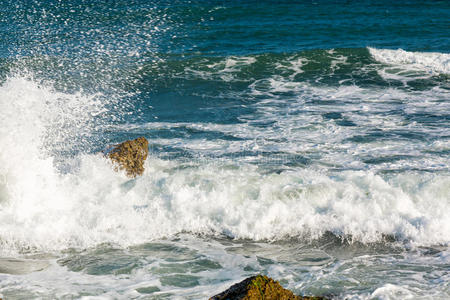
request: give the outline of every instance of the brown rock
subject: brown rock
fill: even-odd
[[[326,300],[324,297],[303,297],[294,295],[291,291],[285,289],[276,281],[266,276],[260,275],[250,277],[230,287],[230,288],[223,292],[210,298],[210,300],[286,300]]]
[[[144,171],[144,162],[148,155],[148,140],[144,137],[140,137],[134,140],[129,140],[122,143],[114,146],[106,155],[119,167],[115,169],[125,170],[127,175],[128,176],[133,178],[139,175],[142,175]]]

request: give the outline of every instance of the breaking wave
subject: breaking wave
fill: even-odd
[[[450,54],[446,53],[432,52],[416,52],[406,51],[402,49],[395,50],[385,49],[369,48],[368,49],[371,55],[379,62],[400,67],[414,71],[424,71],[430,74],[450,74]]]
[[[315,169],[296,168],[279,172],[268,172],[249,163],[206,160],[181,161],[160,159],[154,155],[147,160],[145,176],[131,180],[119,173],[115,173],[105,158],[92,152],[95,134],[103,124],[99,116],[108,112],[99,95],[65,94],[39,84],[29,78],[12,77],[0,86],[0,106],[2,113],[0,124],[0,239],[3,251],[58,250],[74,247],[87,247],[107,242],[125,246],[186,232],[262,240],[278,240],[292,237],[314,239],[327,232],[365,242],[378,241],[387,235],[421,245],[436,244],[448,244],[450,235],[449,209],[450,177],[440,173],[422,174],[411,172],[383,177],[369,170],[335,172]],[[64,156],[61,147],[71,151],[72,156]],[[57,163],[65,160],[64,169]],[[83,146],[89,151],[80,151]]]

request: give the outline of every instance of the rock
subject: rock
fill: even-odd
[[[125,170],[127,175],[128,176],[133,178],[139,175],[142,175],[144,171],[144,162],[148,155],[148,140],[144,137],[140,137],[134,140],[129,140],[117,145],[113,146],[114,147],[105,154],[119,167],[115,169]]]
[[[285,289],[276,281],[266,276],[260,275],[250,277],[230,287],[230,288],[223,292],[210,298],[210,300],[262,300],[260,299],[269,300],[327,300],[322,297],[303,297],[294,295],[290,290]]]

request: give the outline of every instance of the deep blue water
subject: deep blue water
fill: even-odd
[[[338,299],[358,299],[449,298],[450,271],[450,1],[91,1],[2,1],[0,7],[0,293],[4,298],[76,298],[95,296],[106,298],[193,299],[206,298],[253,273],[269,274],[299,295],[330,295]],[[97,153],[110,144],[144,135],[150,142],[150,154],[143,177],[132,180],[112,171],[109,163]]]

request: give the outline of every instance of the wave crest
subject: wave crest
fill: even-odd
[[[415,71],[420,70],[432,74],[450,74],[450,54],[434,52],[411,52],[400,49],[396,50],[386,49],[379,49],[368,47],[368,50],[375,60],[385,64],[400,66]]]

